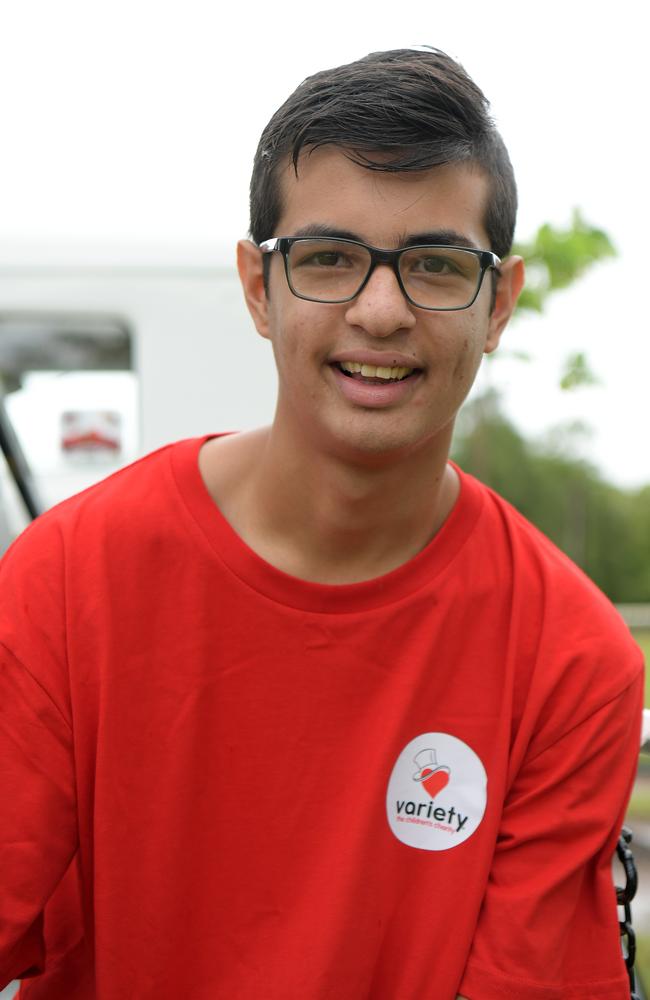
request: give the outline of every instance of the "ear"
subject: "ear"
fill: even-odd
[[[514,310],[525,279],[525,270],[523,258],[512,255],[502,262],[497,282],[495,301],[493,310],[489,318],[488,334],[484,350],[486,354],[492,353],[498,346],[502,333]]]
[[[269,340],[268,300],[265,289],[263,275],[263,253],[256,244],[249,240],[240,240],[237,245],[237,266],[247,306],[257,330],[261,335]]]

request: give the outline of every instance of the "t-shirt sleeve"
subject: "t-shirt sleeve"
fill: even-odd
[[[44,906],[65,874],[76,851],[78,844],[72,734],[71,725],[52,665],[58,653],[57,634],[61,624],[51,619],[59,602],[58,582],[42,578],[42,563],[36,570],[32,543],[18,546],[5,560],[0,570],[0,799],[2,806],[0,817],[0,989],[13,979],[36,975],[45,969]]]
[[[468,962],[457,993],[472,1000],[619,1000],[629,999],[630,991],[622,956],[611,864],[638,762],[643,673],[641,668],[630,686],[589,715],[522,766],[506,800],[495,855]]]

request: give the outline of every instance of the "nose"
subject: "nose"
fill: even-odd
[[[416,318],[413,309],[402,292],[395,274],[389,265],[378,264],[375,268],[362,292],[350,303],[346,311],[346,320],[351,325],[361,328],[373,337],[387,337],[400,330],[409,330],[415,326]]]

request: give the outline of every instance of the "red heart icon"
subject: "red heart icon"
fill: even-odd
[[[433,771],[426,769],[422,772],[423,777],[422,784],[425,789],[432,799],[448,784],[450,776],[449,769],[443,766]]]

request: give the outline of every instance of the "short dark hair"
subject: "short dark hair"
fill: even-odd
[[[277,170],[290,158],[297,176],[300,152],[328,145],[342,148],[350,159],[368,169],[393,172],[416,171],[444,164],[460,162],[475,163],[485,171],[491,186],[484,224],[493,251],[502,258],[510,252],[516,219],[517,193],[512,166],[504,144],[489,113],[489,101],[460,65],[439,49],[421,48],[372,53],[358,61],[314,74],[302,82],[264,128],[256,153],[250,187],[250,235],[257,244],[277,234],[275,230],[283,208]],[[380,159],[372,158],[379,151]]]

